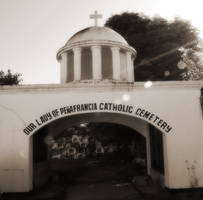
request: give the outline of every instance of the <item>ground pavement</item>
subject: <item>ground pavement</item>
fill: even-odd
[[[145,177],[139,177],[139,181],[135,183],[131,182],[117,182],[113,181],[113,182],[109,181],[105,182],[105,181],[101,182],[85,183],[83,180],[83,183],[75,183],[70,185],[56,184],[47,185],[45,188],[28,193],[10,193],[2,195],[1,200],[60,200],[118,200],[148,200],[146,199],[155,200],[167,200],[171,199],[168,193],[155,184],[145,182]]]
[[[93,161],[91,161],[87,168],[81,168],[81,172],[79,168],[77,168],[76,173],[70,173],[70,169],[67,171],[67,165],[63,163],[57,164],[57,168],[55,166],[52,168],[57,169],[54,174],[54,178],[43,187],[28,193],[7,193],[0,196],[0,200],[191,200],[189,199],[198,200],[203,200],[203,193],[189,192],[185,192],[173,193],[166,190],[162,188],[156,183],[151,180],[151,179],[141,172],[139,168],[131,168],[130,164],[114,163],[100,163]],[[56,172],[59,172],[59,175],[56,175]],[[70,174],[74,174],[71,178]],[[75,166],[72,169],[76,169]]]

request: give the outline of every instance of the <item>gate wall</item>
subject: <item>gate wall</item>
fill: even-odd
[[[203,187],[203,175],[201,171],[203,167],[203,147],[202,143],[203,139],[203,132],[202,113],[200,103],[200,90],[202,82],[169,82],[165,83],[153,83],[152,87],[148,89],[144,88],[144,83],[137,83],[133,85],[124,84],[120,85],[89,85],[81,84],[24,86],[18,87],[2,87],[0,91],[0,150],[1,154],[0,161],[0,191],[5,192],[28,191],[32,189],[32,157],[31,136],[40,128],[57,119],[74,114],[89,113],[95,112],[95,110],[91,110],[59,116],[39,125],[27,135],[24,131],[31,123],[35,123],[45,114],[62,107],[79,104],[94,103],[98,104],[107,102],[133,107],[133,112],[131,113],[121,111],[103,110],[98,110],[98,112],[115,113],[125,116],[130,116],[136,119],[139,118],[144,121],[153,125],[163,132],[165,173],[164,181],[164,185],[169,188],[180,188]],[[138,108],[151,113],[158,117],[172,127],[171,131],[167,134],[161,125],[143,117],[141,113],[134,115]]]

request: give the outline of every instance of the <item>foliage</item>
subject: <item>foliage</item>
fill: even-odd
[[[19,77],[21,77],[21,74],[18,73],[12,74],[10,70],[6,71],[8,72],[6,74],[5,72],[1,70],[0,73],[0,85],[17,85],[23,80]]]
[[[179,67],[182,68],[186,67],[186,71],[182,74],[182,78],[185,80],[203,80],[203,52],[199,52],[195,51],[192,49],[183,49],[182,59],[178,64]]]
[[[178,63],[182,58],[183,52],[178,49],[182,48],[186,49],[190,49],[195,52],[201,51],[202,49],[199,45],[198,31],[187,21],[177,18],[172,21],[168,21],[160,17],[155,17],[151,18],[137,13],[124,13],[120,15],[115,15],[111,17],[107,20],[105,25],[113,29],[120,34],[127,40],[129,44],[137,50],[137,57],[135,61],[135,81],[139,81],[152,80],[156,81],[169,80],[179,80],[183,79],[182,73],[187,72],[187,68],[182,69],[177,67]]]

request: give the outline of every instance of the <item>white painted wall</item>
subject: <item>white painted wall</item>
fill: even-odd
[[[165,186],[169,188],[188,188],[194,186],[199,187],[203,187],[203,174],[201,170],[203,167],[203,161],[202,157],[203,147],[202,143],[203,139],[203,128],[201,108],[199,100],[200,96],[200,92],[203,82],[169,82],[167,83],[154,83],[150,89],[143,88],[143,83],[136,83],[135,86],[122,84],[106,84],[100,85],[88,84],[88,87],[84,84],[47,85],[12,87],[2,87],[0,90],[0,167],[0,192],[4,192],[29,191],[32,187],[32,182],[31,178],[32,169],[30,141],[31,137],[24,133],[23,129],[42,115],[55,109],[65,106],[84,103],[103,102],[108,102],[132,105],[135,109],[139,107],[152,112],[168,123],[173,127],[172,131],[164,137]],[[130,95],[128,101],[124,101],[123,94]],[[132,113],[127,115],[136,117]],[[112,111],[104,111],[108,113],[112,113]],[[146,133],[143,128],[142,133]]]

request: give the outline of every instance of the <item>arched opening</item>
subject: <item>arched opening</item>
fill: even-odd
[[[120,70],[121,77],[120,77],[122,81],[127,81],[127,61],[126,52],[123,50],[121,50],[120,53],[120,68],[121,72]]]
[[[91,49],[89,48],[82,48],[81,63],[81,80],[87,80],[92,79],[92,56]]]
[[[150,153],[150,149],[149,127],[147,123],[136,118],[124,115],[108,113],[89,113],[87,114],[79,114],[60,119],[53,122],[44,127],[34,134],[33,139],[33,147],[34,181],[35,187],[41,187],[47,183],[56,183],[72,185],[73,183],[82,184],[88,184],[103,183],[108,180],[112,185],[116,185],[133,182],[137,176],[141,176],[145,177],[150,174],[149,169],[151,168]],[[153,149],[156,144],[154,144],[150,147]]]
[[[74,57],[73,59],[74,55],[73,57],[73,51],[69,51],[68,54],[68,62],[67,77],[67,82],[72,82],[74,79]]]
[[[113,73],[112,60],[112,53],[110,48],[108,47],[102,47],[102,78],[105,79],[111,79],[113,78],[113,74],[112,76]]]

